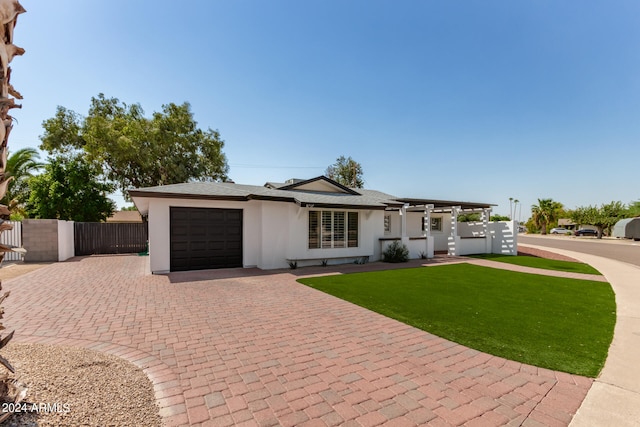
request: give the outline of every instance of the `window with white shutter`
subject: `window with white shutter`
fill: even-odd
[[[324,248],[322,249],[335,248],[358,247],[359,225],[358,212],[338,211],[322,210],[324,211],[312,210],[309,213],[308,236],[308,245],[309,249]]]

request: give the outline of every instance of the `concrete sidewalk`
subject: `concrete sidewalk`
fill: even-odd
[[[640,426],[640,268],[630,264],[582,253],[533,245],[521,245],[553,252],[574,258],[589,264],[600,271],[611,285],[615,293],[617,309],[617,320],[612,344],[604,367],[600,375],[594,382],[583,403],[569,426],[576,427],[611,426]]]

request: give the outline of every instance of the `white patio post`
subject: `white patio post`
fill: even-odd
[[[424,234],[426,238],[426,255],[429,259],[434,257],[434,240],[431,234],[431,213],[434,208],[434,204],[425,205],[425,208],[423,221],[425,221],[425,225],[424,227],[425,231]]]
[[[485,238],[485,253],[492,253],[492,243],[491,234],[489,228],[489,223],[491,208],[485,208],[482,212],[483,231]]]
[[[407,209],[409,206],[409,204],[404,204],[401,209],[400,211],[401,221],[401,242],[406,245],[408,246],[409,240],[407,233],[407,226],[406,221],[407,213]]]
[[[448,255],[453,256],[460,255],[461,247],[460,238],[458,235],[458,217],[461,206],[453,206],[451,212],[451,226],[450,235],[448,238]]]

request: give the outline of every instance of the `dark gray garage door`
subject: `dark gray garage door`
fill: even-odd
[[[190,208],[172,207],[170,211],[170,271],[179,271],[222,268],[242,267],[242,232],[243,214],[241,209]]]

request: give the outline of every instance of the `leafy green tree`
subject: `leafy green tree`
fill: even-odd
[[[596,225],[594,224],[599,216],[598,207],[589,205],[590,206],[581,206],[571,211],[571,218],[573,222],[579,225]],[[600,235],[600,229],[599,232]]]
[[[609,235],[613,226],[621,219],[627,217],[628,213],[627,207],[619,201],[613,201],[607,204],[603,204],[599,207],[595,206],[589,206],[579,207],[572,211],[571,219],[578,224],[586,224],[596,226],[598,230],[598,238],[602,238],[603,233]]]
[[[503,221],[510,221],[510,217],[508,216],[497,215],[493,215],[490,217],[490,221],[496,222]]]
[[[114,186],[99,179],[100,171],[94,164],[87,162],[82,156],[76,155],[74,156],[60,156],[50,159],[42,174],[32,177],[29,181],[31,192],[27,205],[27,211],[30,216],[36,218],[70,220],[81,222],[94,222],[103,221],[113,213],[116,204],[106,196],[114,190]]]
[[[541,234],[546,235],[548,230],[549,225],[557,220],[559,216],[559,212],[564,208],[562,204],[551,199],[538,199],[538,204],[531,207],[532,213],[532,221],[536,228],[540,230]]]
[[[139,104],[128,105],[115,98],[106,98],[102,93],[92,99],[88,115],[84,118],[72,111],[59,106],[55,116],[43,122],[45,132],[41,137],[41,148],[57,155],[78,152],[85,153],[88,160],[98,165],[106,178],[116,183],[124,193],[126,189],[196,181],[226,180],[228,170],[226,157],[222,151],[224,144],[218,131],[209,129],[205,131],[198,128],[188,103],[163,105],[162,112],[154,112],[151,118],[144,117],[144,111]]]
[[[481,220],[481,216],[480,213],[470,213],[466,214],[459,214],[457,218],[458,222],[476,222]]]
[[[627,210],[628,210],[627,215],[629,217],[635,217],[640,216],[640,199],[639,201],[631,202],[628,207]]]
[[[350,157],[340,156],[335,163],[331,165],[326,169],[325,174],[327,177],[345,186],[353,188],[364,188],[363,171],[361,164],[357,162]]]
[[[25,213],[24,206],[29,197],[29,190],[28,181],[33,175],[37,171],[45,165],[39,161],[40,156],[37,150],[33,148],[23,148],[9,155],[5,169],[5,174],[13,179],[9,182],[5,196],[0,203],[8,206],[14,216],[24,217]]]

